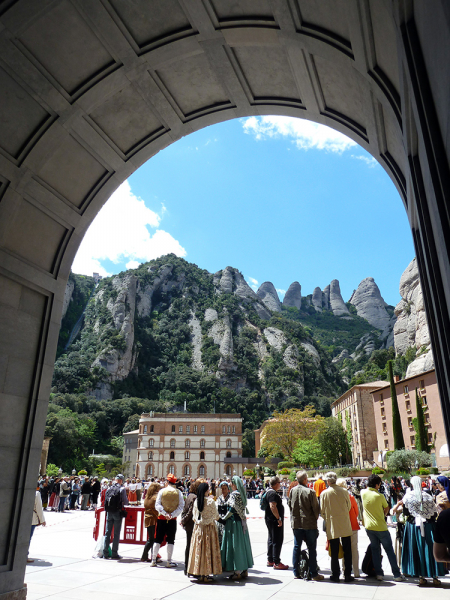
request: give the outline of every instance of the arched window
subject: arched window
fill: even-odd
[[[147,475],[147,479],[148,478],[153,476],[153,465],[147,465],[146,471]]]
[[[190,448],[190,441],[191,440],[187,439],[185,441],[185,446],[186,448]]]
[[[226,474],[229,476],[231,476],[232,472],[232,468],[231,465],[227,465],[226,468]]]
[[[205,446],[205,441],[206,440],[202,439],[200,441],[200,447],[204,448]]]
[[[170,452],[170,460],[175,460],[175,454],[172,450],[172,452]]]
[[[154,433],[154,425],[151,425],[150,428],[150,433]]]
[[[175,474],[175,465],[169,465],[168,473],[173,474]]]
[[[189,476],[190,474],[190,467],[189,465],[185,465],[184,470],[184,476]]]
[[[191,452],[187,451],[185,453],[185,460],[190,460],[190,453]]]
[[[153,460],[153,452],[149,452],[148,455],[148,460]]]
[[[200,460],[204,460],[205,458],[205,454],[204,452],[200,452]]]
[[[202,464],[199,468],[199,475],[201,476],[205,476],[206,470],[205,471],[205,466],[203,465]]]
[[[171,439],[170,442],[170,447],[173,448],[175,447],[175,443],[176,443],[175,439]]]
[[[153,447],[154,445],[154,439],[150,439],[149,442],[149,447]]]
[[[172,430],[171,428],[172,433],[175,433],[175,425],[172,425]]]
[[[226,455],[227,458],[231,458],[231,452],[227,452]]]
[[[146,434],[147,432],[147,425],[144,425],[144,428],[143,433]]]
[[[226,447],[229,448],[231,448],[231,440],[229,439],[227,439],[226,443]]]

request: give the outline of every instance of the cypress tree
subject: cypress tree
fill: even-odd
[[[427,430],[425,426],[424,419],[424,414],[422,404],[420,401],[417,388],[415,389],[416,399],[416,409],[417,417],[413,420],[416,432],[415,440],[416,450],[428,452],[430,451],[428,444]]]
[[[404,449],[405,447],[402,428],[400,415],[398,405],[397,397],[393,374],[392,361],[389,361],[388,364],[391,395],[392,407],[392,420],[394,443],[394,450]]]

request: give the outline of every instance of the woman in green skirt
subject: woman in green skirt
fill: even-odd
[[[248,576],[248,569],[253,566],[253,559],[248,531],[246,515],[246,510],[247,500],[245,490],[239,476],[234,476],[231,485],[232,492],[228,501],[228,510],[225,516],[219,521],[225,525],[222,539],[221,550],[222,567],[223,571],[232,572],[230,580],[239,580]]]

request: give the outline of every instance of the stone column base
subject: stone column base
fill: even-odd
[[[21,589],[11,591],[1,594],[0,595],[0,600],[26,600],[27,594],[27,588],[25,583],[24,587],[20,588]]]

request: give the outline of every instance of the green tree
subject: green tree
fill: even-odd
[[[323,464],[323,455],[322,448],[318,440],[313,439],[311,440],[298,440],[297,444],[292,456],[296,464],[302,465],[308,468],[313,468],[318,467]]]
[[[415,442],[416,450],[426,452],[430,452],[428,444],[428,439],[427,430],[425,426],[424,412],[422,404],[419,397],[417,388],[415,389],[416,403],[416,410],[417,416],[413,420],[413,424],[416,434],[415,438]]]
[[[426,467],[431,466],[432,462],[430,455],[428,453],[415,450],[408,450],[403,449],[399,450],[395,450],[387,456],[386,462],[389,471],[394,473],[399,472],[411,471],[411,469],[417,465],[417,467]]]
[[[51,477],[55,477],[58,476],[59,472],[59,469],[57,465],[50,463],[48,463],[47,466],[46,472],[47,476]]]
[[[348,464],[351,460],[351,452],[349,447],[347,434],[342,424],[341,420],[334,417],[325,418],[325,424],[318,436],[317,439],[321,447],[323,459],[323,464],[334,465],[338,465],[340,461],[340,458]],[[341,457],[339,457],[339,453],[341,453]]]
[[[255,453],[255,434],[254,430],[246,429],[243,434],[242,439],[242,457],[254,457]]]
[[[140,415],[138,414],[132,414],[128,419],[123,429],[123,433],[125,433],[136,430],[139,428]]]
[[[395,385],[394,381],[393,372],[392,361],[389,361],[388,364],[390,387],[391,392],[392,410],[393,438],[394,436],[394,449],[397,450],[401,449],[405,447],[402,428],[401,419],[399,411],[397,398]]]

